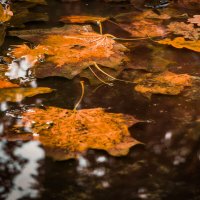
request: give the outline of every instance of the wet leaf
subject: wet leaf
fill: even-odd
[[[37,4],[38,5],[37,1],[34,3],[28,2],[30,1],[25,2],[21,1],[23,2],[14,2],[12,5],[12,9],[14,13],[13,17],[12,18],[10,21],[10,26],[17,27],[24,27],[24,24],[28,22],[39,21],[48,21],[48,17],[47,13],[41,12],[34,12],[29,10],[30,8],[34,8]]]
[[[65,23],[81,23],[79,24],[88,23],[96,23],[103,22],[109,19],[108,17],[104,17],[90,16],[65,16],[63,17],[59,20]]]
[[[200,52],[200,40],[192,41],[188,41],[186,40],[182,37],[178,37],[173,40],[167,38],[163,40],[157,41],[159,44],[163,44],[170,45],[176,48],[185,48],[195,51]]]
[[[184,89],[185,87],[193,85],[192,84],[192,77],[186,74],[177,74],[167,71],[159,74],[156,74],[148,73],[135,79],[134,82],[138,84],[135,86],[135,90],[143,94],[148,97],[151,97],[152,94],[160,94],[173,95],[177,95],[181,93]]]
[[[189,18],[188,21],[189,22],[193,24],[198,24],[196,25],[200,26],[200,15],[194,15],[193,18]]]
[[[128,130],[128,126],[129,127],[138,122],[138,121],[131,116],[127,115],[113,113],[109,113],[105,112],[103,108],[85,109],[76,111],[72,110],[63,109],[54,107],[50,107],[43,109],[34,108],[26,111],[22,116],[22,123],[25,127],[30,129],[32,133],[39,134],[39,136],[34,138],[40,141],[44,146],[47,151],[47,154],[58,160],[62,160],[66,159],[75,158],[90,148],[95,149],[99,149],[107,151],[110,155],[117,156],[123,156],[128,154],[130,148],[135,145],[140,143],[133,138],[132,138]]]
[[[173,33],[174,34],[178,35],[182,35],[184,38],[194,40],[198,40],[200,37],[200,28],[195,28],[193,24],[187,24],[183,22],[172,22],[166,27],[168,27],[168,31]]]
[[[5,22],[10,20],[13,15],[13,12],[11,11],[9,6],[5,7],[7,8],[2,8],[4,7],[0,4],[0,23]]]
[[[53,90],[50,88],[43,87],[40,87],[36,88],[8,88],[0,89],[0,102],[6,102],[4,101],[14,102],[18,102],[22,101],[25,97],[32,97],[39,94],[51,93]]]
[[[166,33],[165,29],[160,23],[149,20],[137,20],[139,21],[134,21],[130,24],[120,24],[121,27],[125,30],[129,32],[130,32],[133,37],[155,37],[164,36]]]
[[[7,80],[1,80],[0,78],[0,89],[4,88],[8,88],[19,87],[18,85],[11,82]]]
[[[116,42],[110,37],[92,32],[84,32],[79,34],[65,35],[50,35],[43,39],[39,46],[32,49],[25,45],[19,45],[13,49],[12,53],[14,57],[19,58],[23,56],[28,56],[31,61],[35,59],[36,60],[45,54],[48,55],[45,59],[46,62],[43,64],[39,64],[35,67],[36,75],[38,70],[46,68],[47,71],[50,70],[50,73],[55,73],[68,78],[72,78],[78,74],[84,69],[96,63],[110,68],[117,69],[119,65],[123,63],[127,58],[124,53],[124,51],[127,51],[126,47]],[[54,64],[51,68],[46,65],[48,63],[52,63]]]
[[[58,28],[56,27],[48,29],[41,29],[25,30],[21,30],[9,31],[9,36],[15,36],[25,40],[39,44],[40,43],[46,38],[50,35],[69,35],[78,34],[81,32],[93,32],[93,30],[91,26],[89,25],[81,25],[83,26],[77,25],[67,25]]]

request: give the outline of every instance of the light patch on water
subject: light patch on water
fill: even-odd
[[[171,133],[170,131],[166,133],[165,136],[165,140],[171,140],[172,136],[172,131]]]
[[[104,176],[106,172],[105,168],[97,168],[93,170],[92,175],[99,177],[100,177]]]
[[[0,110],[3,112],[7,110],[8,109],[8,105],[7,102],[1,102],[0,105]]]
[[[146,188],[139,188],[138,193],[138,197],[141,199],[148,199],[149,195]]]
[[[78,162],[77,171],[82,171],[89,167],[89,165],[90,165],[88,160],[82,156],[80,155],[78,158]]]
[[[180,164],[185,162],[185,158],[179,155],[175,156],[173,163],[173,165],[177,165],[176,166]]]
[[[110,187],[110,186],[109,182],[105,181],[103,181],[102,184],[103,187],[106,188]]]
[[[22,199],[20,198],[26,197],[28,196],[32,198],[37,198],[39,195],[39,191],[35,188],[38,184],[37,180],[33,177],[35,177],[39,175],[38,170],[40,166],[41,165],[37,162],[39,161],[43,159],[44,159],[45,155],[44,150],[40,147],[40,143],[37,141],[29,141],[31,142],[24,143],[21,147],[17,147],[15,150],[14,155],[20,158],[25,159],[27,160],[20,173],[14,178],[13,182],[13,186],[10,191],[6,199],[7,200]]]
[[[37,88],[38,84],[37,86],[37,81],[35,80],[33,80],[29,83],[32,88]]]
[[[103,163],[107,161],[107,158],[104,156],[99,156],[98,158],[97,156],[96,162],[101,163]]]
[[[32,68],[37,61],[38,60],[30,60],[28,56],[24,56],[19,59],[13,60],[11,64],[8,65],[8,71],[4,74],[9,77],[9,79],[13,80],[14,79],[20,79],[21,82],[25,82],[30,81],[31,73],[32,73],[30,69]],[[37,85],[36,84],[34,81],[33,86]]]

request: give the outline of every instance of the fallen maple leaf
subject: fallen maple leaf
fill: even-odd
[[[94,23],[94,22],[96,23],[103,22],[109,19],[109,17],[105,17],[89,16],[64,16],[59,20],[65,23],[81,23],[79,24],[88,23]]]
[[[131,146],[141,143],[131,137],[128,128],[139,121],[131,116],[127,115],[105,112],[103,108],[86,109],[75,111],[53,107],[49,107],[45,109],[34,108],[26,111],[22,116],[22,123],[26,129],[28,128],[33,133],[39,135],[32,139],[38,139],[44,146],[47,151],[47,154],[58,160],[62,160],[66,159],[75,158],[90,148],[95,149],[101,149],[107,151],[110,155],[119,156],[127,155]],[[24,134],[24,138],[27,138],[26,134]],[[23,135],[21,134],[21,139],[23,139]]]
[[[35,60],[45,54],[49,56],[45,60],[46,62],[55,63],[55,71],[59,70],[62,76],[62,72],[66,78],[72,78],[78,74],[84,69],[96,63],[107,67],[115,69],[127,59],[124,53],[128,49],[124,46],[116,42],[111,38],[105,35],[98,34],[94,32],[84,32],[79,34],[65,35],[50,35],[43,40],[40,45],[32,49],[25,45],[19,45],[14,48],[12,52],[12,55],[17,58],[24,56],[28,56],[30,60]],[[39,64],[41,65],[36,66],[35,70],[45,67],[46,63],[45,65]],[[46,69],[48,71],[47,66]]]
[[[200,40],[192,41],[188,41],[186,40],[182,37],[178,37],[173,40],[171,40],[167,38],[163,40],[157,41],[160,45],[161,44],[170,45],[176,48],[185,48],[195,51],[200,52]]]
[[[165,72],[155,75],[151,73],[146,74],[135,79],[134,81],[137,85],[135,86],[135,90],[142,93],[143,94],[148,97],[151,97],[152,94],[162,94],[173,95],[177,95],[187,86],[191,86],[192,84],[192,77],[186,74],[177,74],[167,71]]]
[[[4,7],[0,4],[0,23],[5,22],[10,20],[13,15],[13,12],[11,11],[9,6],[6,6],[6,8],[2,8]]]
[[[198,40],[200,37],[200,28],[195,28],[193,24],[187,24],[183,22],[172,22],[166,27],[168,27],[167,31],[174,33],[173,34],[185,36],[183,37],[189,39],[194,40]]]
[[[193,24],[198,24],[196,25],[200,26],[200,15],[194,15],[193,18],[189,18],[188,21],[189,22]]]
[[[14,102],[18,102],[22,101],[25,97],[32,97],[39,94],[51,93],[53,90],[54,89],[43,87],[40,87],[36,88],[8,88],[0,89],[0,102],[6,102],[4,101]]]

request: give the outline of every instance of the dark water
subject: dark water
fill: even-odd
[[[91,108],[102,107],[111,112],[119,112],[132,115],[144,121],[129,129],[135,139],[142,141],[146,145],[139,145],[132,148],[127,156],[116,158],[109,155],[105,151],[90,150],[76,161],[72,160],[57,162],[45,156],[45,152],[38,142],[8,142],[4,140],[0,142],[0,199],[36,199],[47,200],[51,199],[72,200],[115,200],[137,200],[141,199],[156,200],[200,200],[200,94],[198,90],[193,91],[189,88],[177,96],[154,95],[149,99],[134,91],[132,84],[117,82],[112,87],[105,85],[98,88],[90,85],[85,78],[85,95],[80,108]],[[57,89],[54,93],[26,99],[19,104],[7,104],[8,110],[30,105],[40,104],[72,109],[80,95],[79,77],[75,80],[68,80],[64,78],[53,77],[37,80],[38,86],[45,86]],[[81,14],[112,15],[133,9],[127,4],[107,4],[95,1],[87,1],[72,3],[61,3],[49,0],[47,10],[50,18],[48,23],[27,23],[28,28],[48,27],[61,25],[58,21],[60,16],[72,14],[77,15]],[[186,50],[179,50],[164,46],[162,51],[174,56],[166,57],[177,63],[169,66],[168,70],[178,73],[187,73],[194,76],[200,76],[199,63],[200,59],[199,54]],[[148,48],[144,44],[131,50],[130,55],[135,57],[138,62],[150,57]],[[105,24],[105,31],[118,36],[128,36],[113,25]],[[4,46],[4,50],[13,42],[20,42],[15,38],[7,37]],[[9,119],[2,111],[0,129],[2,124],[9,126]],[[127,70],[122,73],[121,77],[131,77],[131,72]],[[200,84],[196,83],[197,89]],[[11,131],[9,128],[4,131]]]

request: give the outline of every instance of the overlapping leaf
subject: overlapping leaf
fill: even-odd
[[[107,151],[110,155],[117,156],[121,156],[126,155],[131,147],[139,143],[138,141],[131,137],[128,128],[139,121],[135,119],[132,116],[114,113],[107,113],[102,108],[86,109],[77,111],[64,109],[53,107],[49,107],[45,109],[34,108],[26,111],[22,116],[22,124],[33,133],[39,135],[32,138],[39,140],[44,146],[48,154],[58,160],[75,158],[90,148],[95,149],[101,149]],[[27,138],[27,134],[17,136],[13,135],[6,137],[18,137],[19,141],[21,139]]]
[[[200,26],[200,15],[194,15],[193,18],[189,18],[188,21],[189,22],[193,24],[198,24],[196,25]]]
[[[195,51],[200,52],[200,40],[188,41],[186,40],[182,37],[178,37],[173,40],[167,38],[163,40],[158,41],[158,43],[168,45],[170,45],[176,48],[185,48]]]
[[[183,22],[171,22],[168,26],[168,31],[173,33],[177,35],[182,35],[184,38],[192,40],[198,40],[200,37],[200,28],[195,28],[193,24],[187,24]]]
[[[18,102],[22,101],[25,97],[32,97],[39,94],[51,93],[53,90],[49,88],[44,87],[32,88],[21,88],[15,87],[17,88],[11,87],[13,88],[6,88],[0,89],[0,102],[6,102],[4,101],[14,102]]]
[[[67,34],[69,35],[61,34],[51,34],[43,39],[37,47],[31,49],[26,45],[20,45],[13,49],[12,54],[17,58],[24,56],[28,56],[30,60],[36,60],[42,56],[47,55],[45,59],[45,64],[39,64],[35,69],[37,75],[37,71],[43,71],[44,67],[47,72],[50,68],[49,66],[47,70],[46,63],[54,63],[53,67],[51,67],[50,74],[51,73],[55,74],[69,78],[72,78],[78,74],[84,69],[96,63],[110,68],[117,69],[119,65],[123,63],[127,58],[124,53],[128,49],[124,46],[116,42],[110,37],[93,32],[81,32],[78,34]],[[47,74],[43,74],[43,78],[44,76]],[[41,72],[40,75],[41,78]]]
[[[152,94],[160,94],[173,95],[177,95],[182,91],[183,91],[185,87],[193,85],[192,84],[192,77],[186,74],[177,74],[167,71],[159,74],[155,74],[149,73],[139,77],[134,80],[134,83],[137,83],[136,87],[135,85],[135,90],[143,94],[148,97],[151,97]]]

